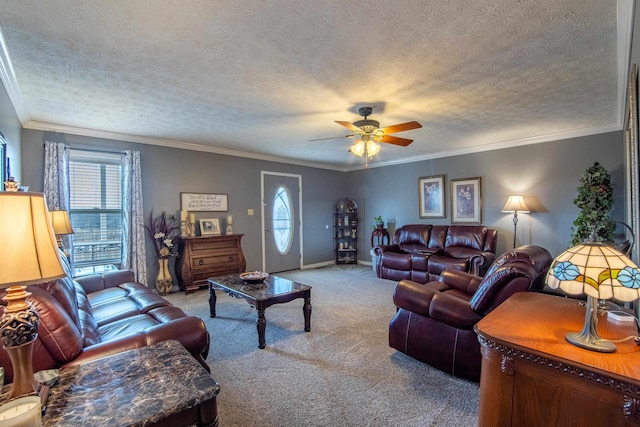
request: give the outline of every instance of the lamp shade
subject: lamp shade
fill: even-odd
[[[503,209],[502,210],[503,213],[511,213],[515,212],[524,213],[528,213],[530,212],[524,200],[523,196],[519,195],[513,195],[509,196]]]
[[[58,249],[45,199],[43,193],[17,192],[0,192],[0,241],[5,242],[8,248],[3,251],[3,265],[0,269],[0,289],[16,285],[26,285],[42,283],[62,277],[65,273],[60,262]]]
[[[54,233],[57,235],[64,235],[73,234],[74,232],[72,228],[68,214],[66,210],[51,210],[50,215],[53,227]]]
[[[554,261],[547,275],[547,284],[552,288],[559,288],[570,294],[584,294],[599,299],[609,299],[613,298],[620,301],[632,301],[640,298],[640,272],[637,265],[622,253],[614,248],[601,243],[589,242],[571,248],[559,255]]]

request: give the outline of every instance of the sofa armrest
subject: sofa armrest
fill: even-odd
[[[472,310],[468,301],[444,292],[440,292],[432,287],[408,280],[402,280],[397,284],[393,294],[393,299],[394,303],[397,307],[438,321],[460,329],[470,329],[482,318]]]
[[[430,318],[458,329],[471,330],[473,327],[482,317],[471,309],[469,302],[449,294],[440,292],[436,294],[430,304],[429,315]]]
[[[388,252],[403,252],[397,244],[393,244],[389,245],[379,245],[374,248],[374,252],[377,256],[381,256],[383,253]]]
[[[74,280],[79,284],[80,284],[87,294],[89,294],[100,290],[119,286],[121,284],[129,282],[135,282],[135,276],[132,270],[118,270],[116,271],[111,271],[100,274],[94,274],[75,278]]]
[[[393,301],[396,307],[405,309],[412,312],[428,317],[429,307],[432,299],[437,292],[433,289],[426,286],[410,280],[402,280],[396,284],[393,294]]]
[[[63,367],[73,366],[111,355],[173,339],[179,341],[193,356],[202,356],[204,360],[208,354],[210,343],[210,338],[204,323],[200,318],[193,316],[171,319],[171,321],[153,326],[137,333],[120,337],[89,346],[84,348],[77,358],[63,365]]]
[[[453,269],[445,269],[440,275],[438,280],[443,283],[449,286],[459,290],[469,295],[474,295],[478,288],[482,280],[482,278],[473,274]]]
[[[481,253],[474,255],[470,258],[470,273],[479,276],[483,276],[484,274],[495,259],[495,254],[490,252],[481,252]]]
[[[99,343],[85,348],[78,356],[78,357],[62,365],[61,368],[64,368],[79,365],[94,360],[102,358],[130,350],[147,346],[145,334],[141,333],[137,333],[118,339]]]

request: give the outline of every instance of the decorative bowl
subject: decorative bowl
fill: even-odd
[[[264,272],[258,271],[255,271],[251,272],[246,272],[239,275],[240,279],[249,284],[255,284],[263,282],[264,280],[268,278],[269,274]]]

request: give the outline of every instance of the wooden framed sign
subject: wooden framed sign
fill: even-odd
[[[228,211],[228,194],[197,193],[190,193],[180,192],[181,204],[181,210],[190,211],[219,211],[221,212]]]

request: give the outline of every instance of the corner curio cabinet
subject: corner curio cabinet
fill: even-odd
[[[334,221],[334,228],[335,232],[334,236],[336,261],[337,264],[357,264],[357,232],[358,224],[357,205],[353,200],[344,198],[338,201],[335,208]]]

